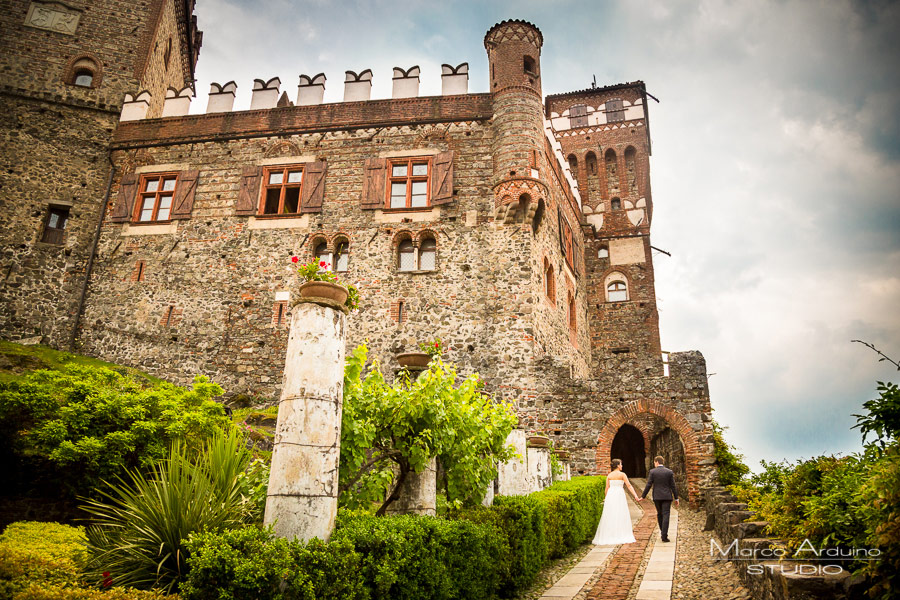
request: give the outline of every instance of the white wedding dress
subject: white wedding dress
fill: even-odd
[[[605,498],[600,522],[592,543],[599,546],[616,545],[635,542],[627,498],[625,492],[623,479],[609,480],[610,486]]]

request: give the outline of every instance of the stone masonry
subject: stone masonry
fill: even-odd
[[[182,89],[189,83],[200,39],[188,2],[169,0],[131,9],[126,3],[95,3],[81,10],[81,28],[101,10],[117,16],[79,44],[124,49],[120,63],[108,66],[96,91],[65,86],[65,105],[51,91],[9,92],[3,97],[11,109],[2,124],[7,146],[25,156],[3,180],[2,199],[18,226],[3,235],[0,322],[8,339],[41,333],[50,344],[63,347],[77,317],[79,351],[141,368],[183,384],[200,372],[257,404],[273,404],[283,390],[283,367],[288,338],[288,313],[298,282],[290,258],[328,257],[341,279],[360,288],[361,308],[347,317],[347,347],[366,342],[386,373],[396,370],[395,356],[439,336],[462,374],[479,373],[490,393],[514,406],[525,432],[548,434],[558,448],[570,451],[572,475],[606,472],[616,436],[625,425],[637,428],[644,442],[616,448],[649,459],[654,448],[667,452],[692,500],[715,478],[705,361],[698,352],[672,353],[665,367],[660,346],[651,245],[650,139],[645,87],[641,81],[543,97],[540,56],[544,38],[536,26],[516,19],[492,26],[483,39],[490,68],[489,93],[466,93],[467,66],[443,68],[451,95],[418,98],[414,84],[392,98],[322,104],[309,75],[301,77],[300,97],[261,109],[188,115]],[[74,196],[64,247],[45,248],[38,243],[49,198]],[[419,200],[391,207],[399,165],[422,170]],[[55,38],[42,61],[63,67],[77,52]],[[105,211],[82,310],[80,292],[101,207]],[[4,3],[4,17],[23,31],[29,2]],[[3,80],[34,77],[36,65],[10,59]],[[279,80],[257,81],[257,106],[280,94]],[[368,98],[366,72],[347,77],[351,97]],[[154,186],[172,186],[171,211],[156,213],[161,196]],[[63,131],[93,155],[53,143]],[[143,32],[140,43],[116,38],[126,25]],[[38,176],[44,162],[61,165],[52,181]],[[127,91],[129,120],[113,123]],[[294,192],[268,177],[297,177]],[[36,29],[34,38],[63,35]]]

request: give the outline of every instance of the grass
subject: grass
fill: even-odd
[[[58,351],[46,346],[38,345],[31,345],[27,346],[7,341],[0,340],[0,382],[8,382],[18,379],[25,373],[42,369],[59,370],[66,365],[75,364],[109,368],[123,374],[129,374],[145,380],[149,383],[159,383],[165,380],[154,377],[139,370],[81,355]]]

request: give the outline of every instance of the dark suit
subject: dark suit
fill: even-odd
[[[672,501],[679,499],[673,471],[663,466],[659,466],[652,469],[649,473],[646,485],[641,498],[645,498],[652,487],[653,491],[653,500],[657,510],[658,523],[663,540],[667,540],[671,505]]]

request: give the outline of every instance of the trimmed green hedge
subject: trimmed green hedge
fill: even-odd
[[[215,534],[194,535],[187,544],[189,573],[179,589],[184,600],[328,600],[332,599],[359,600],[487,600],[498,597],[511,597],[530,584],[549,558],[561,556],[592,538],[602,509],[603,477],[581,477],[524,497],[497,497],[493,506],[451,512],[450,519],[412,516],[383,517],[342,513],[328,545],[315,539],[308,544],[276,538],[269,532],[252,527]]]
[[[0,598],[15,600],[149,600],[163,598],[171,598],[158,593],[122,588],[112,588],[105,590],[86,588],[83,573],[87,559],[86,542],[84,528],[46,522],[17,522],[9,525],[0,536]]]

